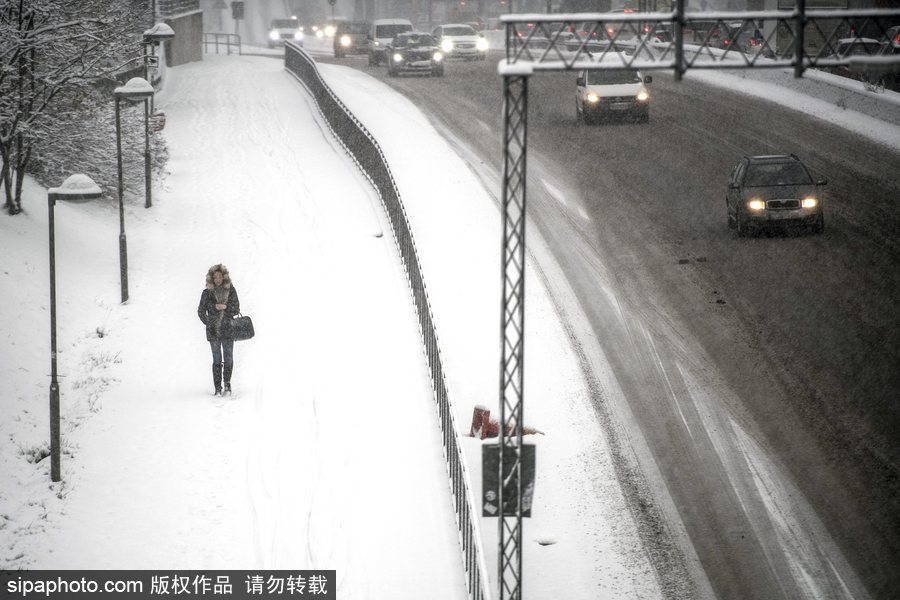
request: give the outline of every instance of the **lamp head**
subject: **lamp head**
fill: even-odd
[[[175,32],[167,23],[157,23],[151,28],[143,32],[143,39],[145,43],[156,43],[169,40],[175,37]]]
[[[82,174],[73,174],[66,179],[60,187],[52,188],[48,189],[48,197],[52,203],[59,200],[74,202],[85,202],[98,199],[102,196],[102,192],[100,188],[89,176]]]
[[[151,84],[145,78],[136,77],[131,79],[124,85],[114,89],[114,94],[117,99],[125,99],[134,102],[140,101],[149,98],[154,94],[154,90]]]

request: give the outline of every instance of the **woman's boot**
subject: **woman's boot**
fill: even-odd
[[[231,394],[231,379],[233,368],[233,363],[224,363],[224,394]]]
[[[212,369],[213,379],[215,390],[214,395],[218,396],[222,394],[222,363],[212,363]]]

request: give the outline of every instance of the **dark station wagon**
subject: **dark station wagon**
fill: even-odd
[[[742,158],[732,171],[726,192],[726,209],[729,228],[736,229],[738,237],[744,237],[752,230],[766,225],[796,223],[810,226],[815,233],[822,233],[824,229],[823,199],[821,187],[827,184],[827,180],[814,180],[809,170],[795,154],[785,155],[751,156]]]
[[[434,39],[429,33],[414,31],[397,34],[388,46],[386,54],[389,76],[395,76],[401,73],[414,72],[426,73],[438,77],[444,75],[443,54],[436,44]]]

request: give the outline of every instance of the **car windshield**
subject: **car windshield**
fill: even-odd
[[[641,82],[641,78],[638,72],[633,70],[593,70],[588,72],[587,79],[588,85],[632,84]]]
[[[344,33],[363,34],[367,32],[367,27],[368,27],[366,23],[346,23],[338,26],[338,32]]]
[[[783,185],[806,185],[812,183],[809,175],[805,168],[798,162],[786,162],[782,163],[751,163],[748,168],[744,185],[750,187],[774,186]]]
[[[468,26],[454,26],[452,27],[445,27],[442,31],[443,35],[448,36],[473,36],[477,34],[474,29]]]
[[[866,56],[875,55],[881,50],[881,43],[863,42],[857,42],[839,45],[837,54],[842,57],[847,56],[861,55]]]
[[[426,34],[417,34],[415,35],[406,35],[398,36],[395,41],[395,45],[398,47],[411,47],[432,46],[434,45],[432,37]]]
[[[297,28],[299,26],[297,21],[292,19],[276,19],[271,22],[271,27],[274,29]]]
[[[376,29],[376,38],[392,38],[398,34],[402,33],[411,29],[410,25],[398,24],[391,25],[379,25]]]

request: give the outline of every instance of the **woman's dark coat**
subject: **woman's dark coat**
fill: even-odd
[[[231,319],[240,313],[240,303],[236,289],[232,286],[227,269],[217,264],[207,273],[206,287],[202,292],[198,308],[198,315],[200,319],[206,326],[206,333],[207,341],[213,342],[219,340],[232,338],[231,327]],[[223,273],[223,279],[222,290],[227,290],[228,296],[225,311],[219,327],[218,336],[216,332],[219,312],[215,306],[217,302],[215,294],[215,286],[213,282],[213,274],[217,269]]]

